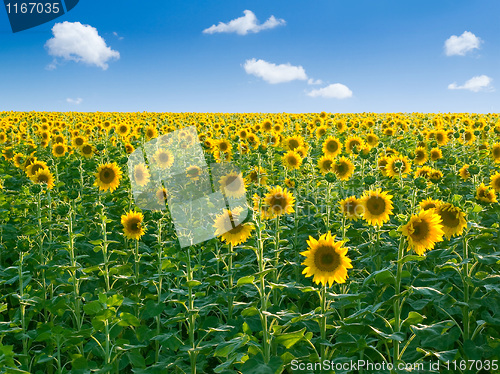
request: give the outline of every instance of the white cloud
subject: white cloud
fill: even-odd
[[[320,79],[315,80],[311,78],[309,80],[308,78],[307,84],[310,85],[319,85],[323,84],[323,81]]]
[[[113,35],[119,39],[119,40],[123,40],[124,38],[125,37],[119,36],[120,35],[116,32],[113,32]]]
[[[266,21],[262,24],[259,24],[255,14],[249,10],[244,10],[244,16],[234,19],[227,23],[219,22],[219,25],[213,25],[202,32],[207,34],[222,33],[236,33],[240,35],[245,35],[249,33],[257,33],[266,29],[271,29],[286,24],[285,20],[281,19],[276,19],[273,15]]]
[[[306,72],[302,66],[294,66],[289,63],[277,65],[276,64],[267,62],[261,59],[257,60],[254,57],[253,59],[247,60],[243,66],[247,74],[251,74],[260,78],[269,83],[274,84],[288,82],[295,80],[306,80],[307,78]]]
[[[66,60],[78,62],[83,62],[89,65],[94,65],[100,67],[105,71],[108,67],[107,62],[112,59],[119,59],[120,55],[118,51],[113,50],[107,46],[103,38],[98,34],[97,29],[89,25],[84,25],[79,22],[70,23],[66,21],[62,23],[56,23],[52,29],[54,37],[45,42],[49,55]],[[56,65],[55,62],[48,66],[53,69]]]
[[[467,53],[475,49],[479,49],[482,40],[469,31],[465,31],[462,35],[459,36],[453,35],[445,41],[445,45],[444,45],[446,56],[458,55],[463,56]]]
[[[313,90],[307,93],[308,96],[317,97],[343,99],[347,98],[352,97],[352,91],[348,87],[344,85],[339,83],[335,83],[322,88]]]
[[[476,76],[466,81],[464,85],[458,86],[455,82],[449,85],[448,84],[448,89],[455,90],[462,89],[469,90],[473,92],[486,91],[493,91],[494,89],[491,83],[493,79],[485,75],[479,75],[481,76]]]
[[[74,99],[70,98],[67,98],[66,100],[68,103],[78,105],[82,103],[83,99],[81,98]]]

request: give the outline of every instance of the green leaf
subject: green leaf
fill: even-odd
[[[99,301],[95,300],[85,304],[83,307],[85,313],[91,315],[97,314],[99,312],[103,309],[101,304]]]
[[[202,284],[203,283],[197,280],[191,280],[185,283],[186,287],[191,288],[198,286]]]
[[[132,367],[137,368],[145,368],[146,366],[145,360],[144,358],[138,351],[134,350],[135,351],[128,352],[127,355],[132,366]]]
[[[119,317],[120,317],[121,321],[117,324],[120,326],[131,326],[138,327],[140,324],[140,322],[137,317],[127,312],[122,312]]]
[[[245,345],[249,340],[249,336],[241,336],[243,337],[238,337],[231,340],[227,342],[220,344],[219,344],[214,353],[215,358],[216,357],[228,357],[230,353],[234,352],[238,349]]]
[[[253,276],[247,276],[240,278],[237,282],[237,286],[241,286],[247,284],[253,284],[255,277]]]
[[[410,311],[408,317],[403,321],[402,325],[404,326],[415,325],[422,322],[425,318],[425,316],[423,316],[417,312],[413,311]]]
[[[255,307],[248,307],[241,312],[241,316],[244,317],[250,317],[258,314],[259,312],[257,308]]]
[[[282,365],[282,359],[278,356],[273,356],[268,364],[266,364],[262,361],[255,359],[257,358],[252,358],[248,360],[244,363],[240,369],[241,372],[247,374],[275,374]]]
[[[275,336],[275,342],[284,346],[288,349],[290,348],[298,342],[303,339],[306,329],[304,326],[304,328],[298,331],[289,333],[286,333]]]

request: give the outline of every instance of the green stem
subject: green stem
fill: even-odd
[[[327,295],[326,287],[325,283],[320,290],[320,303],[321,313],[320,326],[321,342],[320,347],[321,357],[318,359],[321,361],[326,359],[326,351],[325,353],[326,348],[325,344],[326,336],[327,316],[326,318],[326,293]]]
[[[276,285],[278,282],[278,270],[280,254],[279,245],[280,239],[279,226],[280,228],[279,221],[279,217],[278,215],[275,219],[275,249],[274,247],[275,253],[275,261],[275,266],[273,274],[273,281]],[[272,292],[273,294],[273,305],[277,306],[278,304],[278,289],[275,288]]]
[[[464,306],[462,307],[463,321],[463,338],[464,342],[469,339],[470,335],[470,329],[469,306],[469,295],[470,291],[468,281],[469,276],[468,251],[468,243],[465,235],[463,238],[463,261],[465,262],[463,268],[463,273],[462,278],[464,290]]]
[[[191,369],[191,374],[196,374],[196,360],[197,354],[196,349],[194,331],[195,333],[195,320],[196,322],[194,307],[194,296],[192,290],[192,286],[190,282],[193,280],[193,276],[191,264],[191,255],[190,251],[191,247],[188,247],[187,256],[188,257],[186,262],[187,266],[188,295],[188,331],[190,348],[188,352],[189,354]]]
[[[163,257],[162,244],[162,219],[160,218],[158,222],[158,236],[157,241],[158,248],[157,252],[158,259],[157,257],[158,262],[157,266],[158,276],[159,277],[158,282],[158,286],[157,290],[158,294],[157,303],[159,306],[162,302],[162,290],[163,272],[162,261]],[[161,315],[156,315],[156,331],[158,337],[161,331]],[[155,342],[155,362],[158,363],[159,359],[160,345],[158,339]]]
[[[259,313],[262,327],[262,331],[263,335],[262,340],[262,348],[264,361],[266,364],[269,363],[271,354],[270,353],[270,337],[268,327],[267,314],[266,316],[268,297],[266,294],[265,281],[265,276],[264,272],[265,268],[264,251],[264,243],[262,237],[261,227],[261,223],[260,218],[256,218],[257,228],[257,239],[258,247],[256,252],[258,265],[259,275],[259,285],[260,307]]]
[[[395,296],[393,308],[394,308],[394,317],[395,321],[394,332],[398,334],[401,330],[401,304],[400,300],[401,284],[402,271],[403,265],[402,261],[404,254],[404,244],[405,242],[404,237],[401,237],[398,252],[397,270],[395,284]],[[399,341],[393,338],[393,364],[395,368],[400,358],[400,350]]]
[[[228,245],[228,287],[227,291],[228,297],[228,320],[232,320],[233,308],[233,274],[232,270],[233,264],[233,246],[230,242]]]

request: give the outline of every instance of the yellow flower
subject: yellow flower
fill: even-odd
[[[500,172],[495,173],[497,174],[492,175],[490,179],[491,179],[490,184],[491,188],[493,188],[496,192],[500,192]]]
[[[291,150],[284,154],[284,155],[282,159],[283,163],[289,170],[298,169],[299,169],[302,163],[302,157],[296,152],[292,150]]]
[[[400,230],[407,238],[409,245],[408,250],[413,249],[419,255],[423,255],[425,251],[433,249],[436,243],[442,241],[444,233],[442,224],[441,223],[441,217],[435,213],[433,209],[428,210],[421,210],[419,214],[412,216],[407,224],[402,226]]]
[[[497,143],[493,145],[491,151],[492,158],[494,159],[495,163],[500,163],[500,143]]]
[[[129,239],[138,239],[146,233],[142,224],[143,220],[143,213],[131,211],[121,216],[121,222],[123,226],[123,231],[125,236]]]
[[[68,151],[67,147],[62,143],[55,143],[52,149],[52,153],[54,157],[63,157]]]
[[[485,186],[482,182],[481,185],[477,187],[476,192],[476,199],[487,203],[496,203],[497,201],[495,189],[490,189]]]
[[[241,223],[242,219],[240,215],[243,209],[237,208],[232,211],[225,209],[223,213],[217,216],[214,226],[216,228],[215,235],[221,237],[223,241],[234,246],[246,242],[254,229],[254,225],[249,222]]]
[[[425,148],[423,147],[417,147],[415,150],[415,156],[414,161],[416,165],[421,165],[428,161],[428,157],[427,152]]]
[[[471,176],[470,172],[468,170],[469,166],[470,165],[466,164],[459,170],[459,174],[461,178],[461,179],[465,181],[469,179]]]
[[[221,189],[225,196],[232,198],[239,198],[245,195],[245,181],[241,173],[232,172],[220,178],[219,182]]]
[[[450,203],[443,203],[436,208],[435,212],[440,215],[442,222],[444,232],[447,239],[449,239],[453,236],[461,235],[464,229],[467,225],[465,218],[465,213],[462,212],[460,208],[454,206]]]
[[[137,185],[142,187],[148,184],[150,180],[150,173],[147,165],[143,163],[139,163],[134,166],[133,175],[134,180]]]
[[[439,205],[443,203],[441,200],[435,200],[431,198],[427,198],[429,199],[424,200],[419,203],[420,208],[424,210],[428,210],[437,208]]]
[[[174,157],[172,153],[168,150],[164,149],[158,149],[155,153],[153,157],[156,161],[156,165],[162,169],[166,169],[170,168],[173,164],[174,160]]]
[[[198,181],[202,173],[202,169],[199,167],[195,165],[194,166],[190,166],[187,168],[186,169],[186,177],[190,178],[192,182],[193,181]]]
[[[440,148],[432,148],[430,152],[430,157],[432,161],[435,161],[442,158],[442,152]]]
[[[333,168],[335,161],[335,160],[332,156],[324,155],[319,159],[318,164],[318,169],[319,167],[321,174],[325,174],[329,172],[333,172]]]
[[[353,267],[350,260],[346,255],[348,250],[344,245],[344,241],[335,242],[335,237],[329,232],[320,236],[318,240],[310,236],[307,242],[308,246],[308,250],[301,253],[306,258],[302,264],[306,266],[302,273],[307,277],[313,276],[313,280],[316,284],[320,284],[332,286],[334,282],[340,283],[344,283],[348,277],[347,270]]]
[[[327,156],[336,157],[341,151],[343,146],[341,142],[335,137],[333,136],[329,136],[323,143],[323,148],[322,146],[323,153]]]
[[[396,155],[388,157],[387,164],[385,168],[386,175],[392,178],[400,177],[405,177],[411,170],[411,164],[407,156],[399,156]]]
[[[103,164],[99,165],[97,172],[95,175],[96,179],[94,186],[98,186],[100,190],[104,191],[108,190],[112,193],[119,186],[121,175],[122,177],[122,172],[117,164],[114,161],[113,163]]]
[[[333,166],[333,171],[339,179],[344,180],[344,181],[349,179],[352,175],[354,171],[354,165],[349,159],[345,157],[342,157],[335,162]]]
[[[357,221],[358,219],[363,217],[363,212],[364,208],[360,201],[355,196],[351,196],[339,202],[340,206],[341,212],[346,218]]]
[[[381,226],[390,219],[390,215],[392,214],[393,205],[392,204],[392,195],[390,195],[386,192],[382,192],[380,188],[375,190],[365,191],[363,195],[360,200],[360,202],[363,206],[363,217],[367,222],[369,224],[375,226]]]
[[[54,178],[51,172],[47,169],[40,169],[33,175],[32,175],[30,179],[35,183],[40,183],[38,184],[45,183],[47,186],[47,188],[52,189],[54,186]]]
[[[294,213],[294,207],[295,199],[292,194],[285,187],[283,190],[281,186],[277,186],[270,189],[268,193],[266,194],[264,200],[264,204],[269,208],[265,209],[269,212],[269,218],[274,218],[282,215]]]

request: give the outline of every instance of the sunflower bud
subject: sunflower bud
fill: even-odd
[[[414,182],[415,186],[420,189],[425,189],[427,187],[427,183],[426,179],[422,177],[419,177],[414,180]]]
[[[480,170],[480,168],[476,165],[470,165],[468,169],[470,174],[472,175],[476,175],[479,174]]]
[[[42,188],[39,184],[34,184],[30,186],[30,193],[33,195],[39,194],[41,192]]]
[[[71,189],[70,191],[69,189],[68,195],[69,199],[74,200],[78,198],[79,194],[77,190],[73,189]]]
[[[456,158],[453,156],[451,156],[447,158],[447,161],[448,165],[455,165],[456,163]]]
[[[432,148],[434,148],[438,146],[438,142],[435,140],[433,140],[430,144]]]
[[[330,172],[325,174],[325,180],[329,183],[334,183],[337,179],[336,175],[333,173]]]
[[[163,215],[161,211],[153,211],[152,216],[153,220],[157,221],[161,219]]]
[[[59,216],[64,217],[68,215],[69,211],[69,206],[65,204],[62,204],[57,207],[56,211]]]
[[[105,148],[105,146],[101,143],[96,145],[96,149],[99,151],[103,151]]]
[[[478,130],[475,130],[474,133],[475,136],[478,136],[482,133]]]
[[[376,182],[376,178],[374,176],[370,175],[364,178],[364,184],[367,185],[371,185],[375,183]]]
[[[455,132],[454,131],[453,136],[455,139],[459,139],[460,137],[460,132]]]

